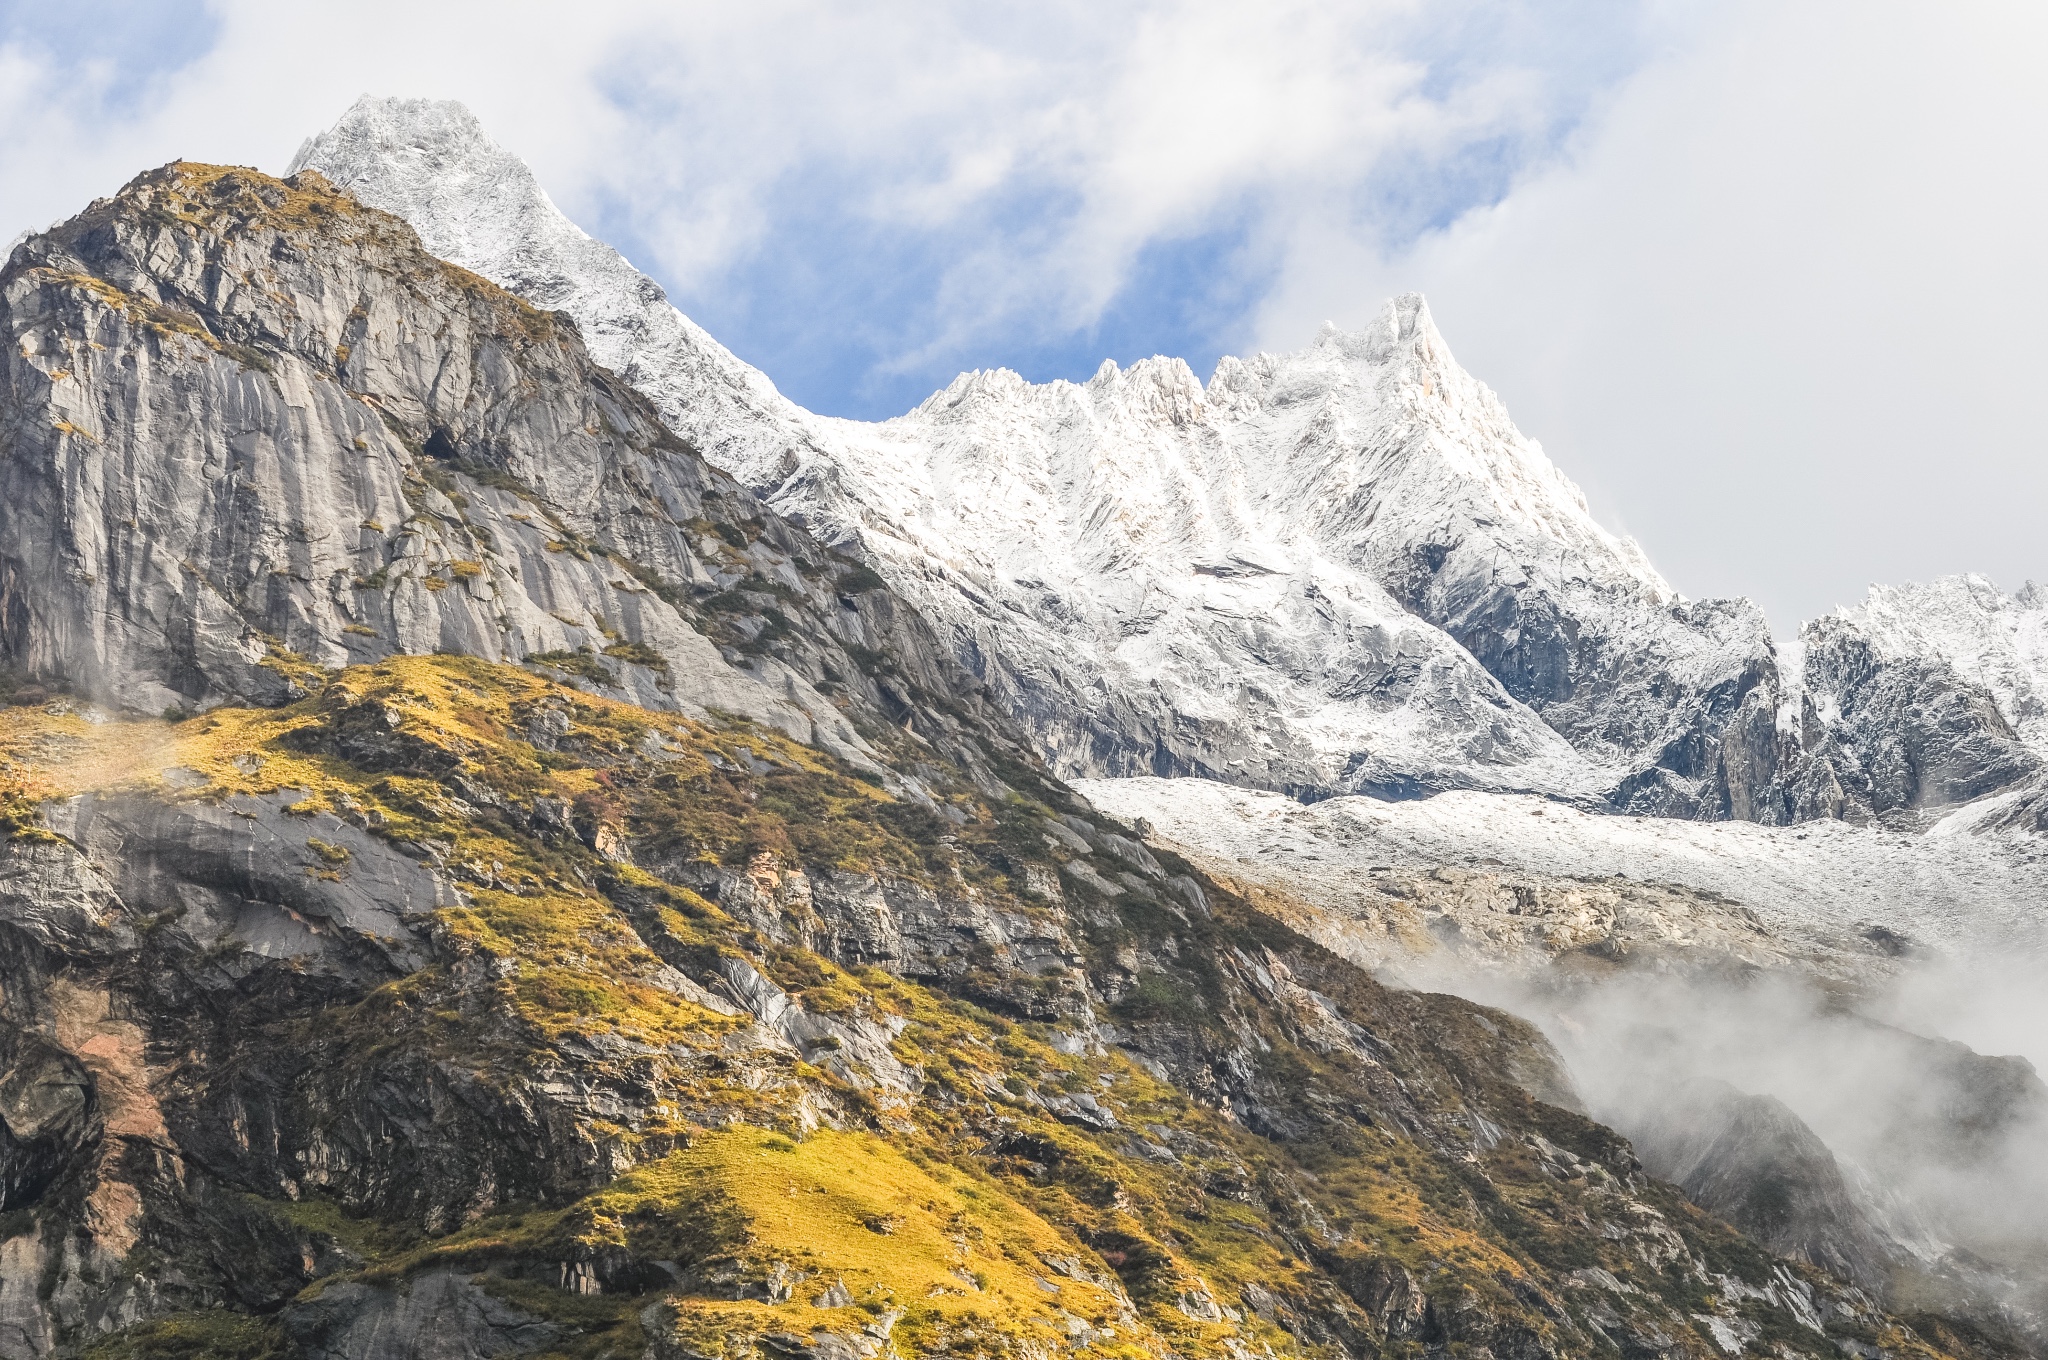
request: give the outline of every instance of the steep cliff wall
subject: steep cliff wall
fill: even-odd
[[[403,221],[366,208],[311,174],[286,182],[242,171],[179,164],[148,174],[51,233],[22,243],[0,275],[0,431],[7,448],[0,474],[0,661],[140,712],[200,708],[231,699],[276,703],[303,693],[305,673],[399,653],[441,652],[547,663],[650,706],[745,714],[859,760],[868,758],[858,725],[900,727],[927,693],[973,707],[972,684],[868,573],[789,526],[673,436],[638,395],[588,358],[575,326],[427,254]],[[887,653],[891,673],[871,676],[856,657]],[[936,736],[951,720],[924,706],[922,725]]]

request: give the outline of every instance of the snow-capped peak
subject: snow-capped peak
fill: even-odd
[[[953,639],[957,652],[1069,773],[1195,773],[1297,792],[1517,788],[1688,815],[1790,816],[1776,789],[1776,670],[1760,614],[1741,604],[1684,605],[1635,547],[1595,523],[1581,493],[1512,422],[1497,396],[1458,366],[1419,294],[1397,296],[1356,332],[1328,325],[1301,351],[1222,359],[1206,385],[1176,357],[1104,364],[1085,382],[1032,383],[1007,369],[964,374],[903,417],[873,425],[806,413],[669,305],[660,287],[563,218],[522,163],[491,141],[459,104],[365,98],[297,160],[408,219],[435,252],[577,319],[596,356],[650,396],[670,426],[784,512],[868,558]],[[1726,737],[1757,706],[1768,712],[1760,734]]]
[[[493,141],[469,109],[455,101],[365,95],[333,127],[303,144],[289,169],[315,168],[365,202],[400,216],[416,229],[430,252],[505,286],[540,307],[574,315],[594,357],[652,397],[671,425],[718,463],[729,465],[757,456],[756,444],[779,450],[800,441],[807,414],[783,397],[764,373],[744,363],[668,302],[665,291],[608,245],[593,239],[560,212],[525,162]]]
[[[1891,706],[1927,707],[1929,686],[1951,684],[1983,697],[1989,706],[1976,725],[2004,728],[2035,755],[2048,760],[2048,601],[2032,582],[2011,597],[1982,575],[1964,574],[1897,586],[1872,586],[1863,601],[1806,624],[1802,639],[1814,660],[1813,683],[1833,712],[1851,715],[1876,703],[1886,709],[1886,723],[1904,725],[1905,716],[1888,712]]]

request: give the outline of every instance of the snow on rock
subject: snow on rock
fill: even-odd
[[[2048,904],[2048,839],[2029,834],[1974,834],[1939,823],[1927,834],[1825,820],[1789,827],[1588,814],[1537,798],[1460,790],[1404,803],[1343,796],[1307,806],[1273,794],[1195,780],[1079,780],[1078,791],[1111,816],[1143,820],[1161,837],[1230,872],[1339,909],[1375,893],[1376,871],[1449,867],[1498,873],[1506,869],[1563,880],[1628,880],[1647,885],[1670,885],[1723,900],[1717,920],[1695,919],[1679,939],[1757,962],[1824,961],[1823,971],[1840,973],[1840,955],[1869,956],[1917,944],[1959,950],[1998,943],[2040,950]],[[1535,904],[1526,900],[1505,910],[1524,914]]]
[[[906,417],[874,428],[835,422],[836,448],[800,465],[768,495],[777,508],[855,531],[891,581],[952,630],[959,647],[1066,771],[1193,773],[1291,791],[1361,790],[1394,793],[1437,787],[1536,787],[1586,798],[1599,793],[1603,775],[1438,629],[1404,609],[1340,535],[1314,529],[1343,522],[1344,510],[1302,490],[1267,453],[1299,442],[1325,413],[1286,396],[1267,408],[1260,391],[1299,382],[1277,362],[1215,403],[1182,362],[1155,358],[1122,370],[1108,363],[1087,383],[1030,384],[1008,371],[967,374]],[[1304,356],[1329,382],[1352,376],[1332,345]],[[741,478],[762,484],[767,470],[752,468]]]
[[[1875,810],[1940,808],[2013,788],[2039,774],[2048,758],[2048,593],[2031,584],[2009,597],[1980,575],[1958,575],[1925,584],[1872,588],[1863,602],[1809,623],[1803,631],[1806,679],[1840,745],[1854,758],[1843,766],[1859,798]]]
[[[491,140],[470,111],[458,102],[363,96],[333,129],[302,144],[287,173],[312,167],[368,204],[394,213],[415,227],[429,252],[487,278],[541,307],[572,315],[592,356],[652,398],[670,426],[721,467],[752,461],[756,444],[779,450],[802,438],[808,414],[780,395],[766,376],[737,358],[669,303],[662,289],[609,246],[592,238],[558,211],[528,166]]]
[[[1543,450],[1517,432],[1497,397],[1457,366],[1419,296],[1397,298],[1357,334],[1329,328],[1299,353],[1223,360],[1205,385],[1178,359],[1104,366],[1089,382],[1034,385],[1007,371],[967,373],[905,417],[873,425],[806,413],[671,306],[658,286],[559,214],[530,173],[455,103],[365,98],[296,159],[414,224],[431,250],[577,320],[594,354],[650,396],[672,428],[794,520],[870,561],[921,608],[1066,774],[1195,774],[1299,794],[1522,790],[1643,813],[1780,822],[1844,810],[1840,785],[1804,747],[1761,614],[1746,602],[1684,602],[1630,543],[1606,533]]]

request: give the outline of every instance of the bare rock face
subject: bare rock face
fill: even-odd
[[[840,560],[766,510],[672,435],[638,395],[588,358],[575,325],[426,254],[404,222],[360,205],[311,172],[286,183],[249,172],[178,164],[151,173],[14,253],[0,279],[0,434],[7,452],[0,488],[0,663],[141,712],[296,698],[308,669],[436,650],[493,659],[536,658],[599,689],[654,707],[744,714],[861,761],[868,746],[825,689],[850,694],[854,711],[898,727],[911,716],[910,689],[964,693],[916,622]],[[844,648],[891,655],[896,680],[869,677]]]
[[[1957,575],[1922,585],[1873,588],[1863,603],[1811,622],[1804,631],[1807,682],[1822,705],[1841,748],[1852,757],[1844,766],[1849,786],[1876,813],[1944,808],[2022,785],[2048,765],[2048,596],[2031,584],[2009,597],[1982,577]]]
[[[1633,1142],[1648,1168],[1680,1185],[1695,1202],[1725,1218],[1776,1252],[1803,1260],[1879,1294],[1885,1291],[1900,1250],[1868,1221],[1830,1150],[1796,1115],[1773,1097],[1748,1095],[1718,1082],[1705,1082],[1685,1091],[1668,1093],[1633,1131]]]
[[[336,1284],[290,1317],[289,1334],[307,1360],[466,1360],[475,1357],[543,1353],[562,1338],[565,1329],[543,1322],[492,1296],[455,1272],[436,1270],[409,1281],[405,1289],[378,1289],[352,1282]]]

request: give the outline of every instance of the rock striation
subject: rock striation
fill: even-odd
[[[542,311],[427,253],[400,219],[366,208],[311,172],[285,182],[243,171],[178,164],[146,175],[57,229],[18,245],[0,276],[0,396],[8,442],[0,536],[0,660],[16,671],[134,711],[197,710],[231,700],[275,704],[304,694],[307,675],[398,653],[443,652],[546,664],[648,706],[743,714],[858,761],[870,758],[855,720],[942,734],[949,722],[911,697],[921,687],[974,706],[973,685],[872,576],[767,510],[667,429],[643,399],[589,357],[572,318]],[[885,652],[907,669],[876,679],[854,657]]]

